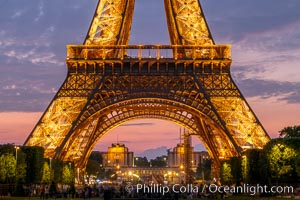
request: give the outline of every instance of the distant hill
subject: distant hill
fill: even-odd
[[[169,149],[165,146],[161,146],[161,147],[150,149],[148,149],[144,151],[143,152],[136,155],[137,156],[142,157],[146,157],[149,159],[147,160],[154,159],[159,156],[166,155],[167,155],[167,149]]]
[[[166,155],[167,155],[167,150],[169,149],[165,146],[163,146],[159,147],[150,149],[148,149],[142,152],[135,155],[135,156],[142,157],[147,157],[148,160],[153,159],[154,159],[159,156]],[[205,147],[201,144],[198,144],[194,146],[194,151],[206,151]]]

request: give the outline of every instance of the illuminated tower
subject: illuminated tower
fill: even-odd
[[[206,147],[217,168],[220,160],[239,155],[246,148],[261,148],[269,141],[269,137],[232,79],[230,72],[231,60],[230,45],[216,45],[207,25],[199,0],[164,0],[171,45],[128,45],[135,0],[100,0],[83,45],[68,45],[66,62],[68,71],[66,79],[26,141],[24,145],[35,146],[41,146],[45,148],[45,156],[55,158],[74,161],[77,167],[84,168],[91,152],[97,142],[113,128],[131,120],[143,118],[152,118],[172,121],[188,129],[191,134],[197,136]]]

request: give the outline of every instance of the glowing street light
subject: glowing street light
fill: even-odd
[[[182,171],[184,168],[184,167],[181,163],[180,168]]]
[[[16,163],[17,165],[18,154],[18,150],[21,148],[18,146],[13,147],[15,148],[16,152]]]
[[[49,162],[50,174],[50,179],[49,180],[51,184],[52,178],[52,158],[49,158]]]
[[[79,185],[80,183],[80,168],[78,166],[77,171],[77,181]]]
[[[17,178],[17,171],[18,157],[18,150],[21,148],[19,146],[15,146],[16,154],[16,161],[15,174],[16,180]]]

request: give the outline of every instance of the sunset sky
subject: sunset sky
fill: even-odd
[[[20,0],[0,0],[0,143],[8,143],[23,144],[26,139],[64,80],[66,75],[65,59],[66,55],[66,44],[82,44],[94,13],[98,0],[32,0],[28,1]],[[246,1],[236,0],[202,0],[201,2],[214,39],[217,44],[232,44],[232,55],[233,59],[232,72],[235,81],[271,137],[277,137],[279,130],[286,126],[295,125],[300,125],[300,0],[250,0]],[[147,119],[130,122],[114,130],[103,138],[96,147],[97,150],[105,150],[112,142],[116,142],[118,137],[120,142],[124,142],[132,151],[141,152],[147,149],[165,146],[169,148],[178,143],[179,127],[169,122]],[[163,0],[136,0],[130,44],[169,44],[169,40],[163,4]]]

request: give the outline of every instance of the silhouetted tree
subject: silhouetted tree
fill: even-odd
[[[136,157],[135,156],[134,161],[135,166],[140,167],[149,167],[150,165],[150,163],[149,163],[147,158],[145,157]]]
[[[243,181],[250,184],[255,184],[259,183],[264,184],[268,184],[269,182],[270,173],[269,172],[268,163],[265,152],[263,150],[257,149],[250,149],[243,153],[241,164]]]
[[[155,159],[151,159],[151,160],[150,162],[152,167],[166,167],[167,165],[167,156],[161,156],[157,157]]]
[[[90,156],[89,159],[95,161],[100,164],[102,164],[103,160],[101,153],[97,151],[93,151]]]
[[[211,167],[212,163],[211,159],[203,159],[203,161],[199,163],[197,167],[196,174],[197,179],[199,179],[210,180],[211,178]]]
[[[280,132],[279,130],[280,133],[280,137],[282,138],[285,138],[300,137],[300,125],[296,126],[291,126],[283,128]]]
[[[102,169],[100,166],[100,164],[94,160],[89,159],[87,163],[86,170],[86,171],[89,176],[92,175],[98,176],[98,175]]]
[[[10,153],[15,155],[15,145],[13,144],[0,144],[0,155],[7,154],[9,154]]]
[[[42,180],[44,160],[44,149],[41,147],[36,147],[38,146],[30,147],[24,146],[20,148],[26,155],[26,166],[27,164],[26,173],[26,183],[40,183],[41,179]]]

